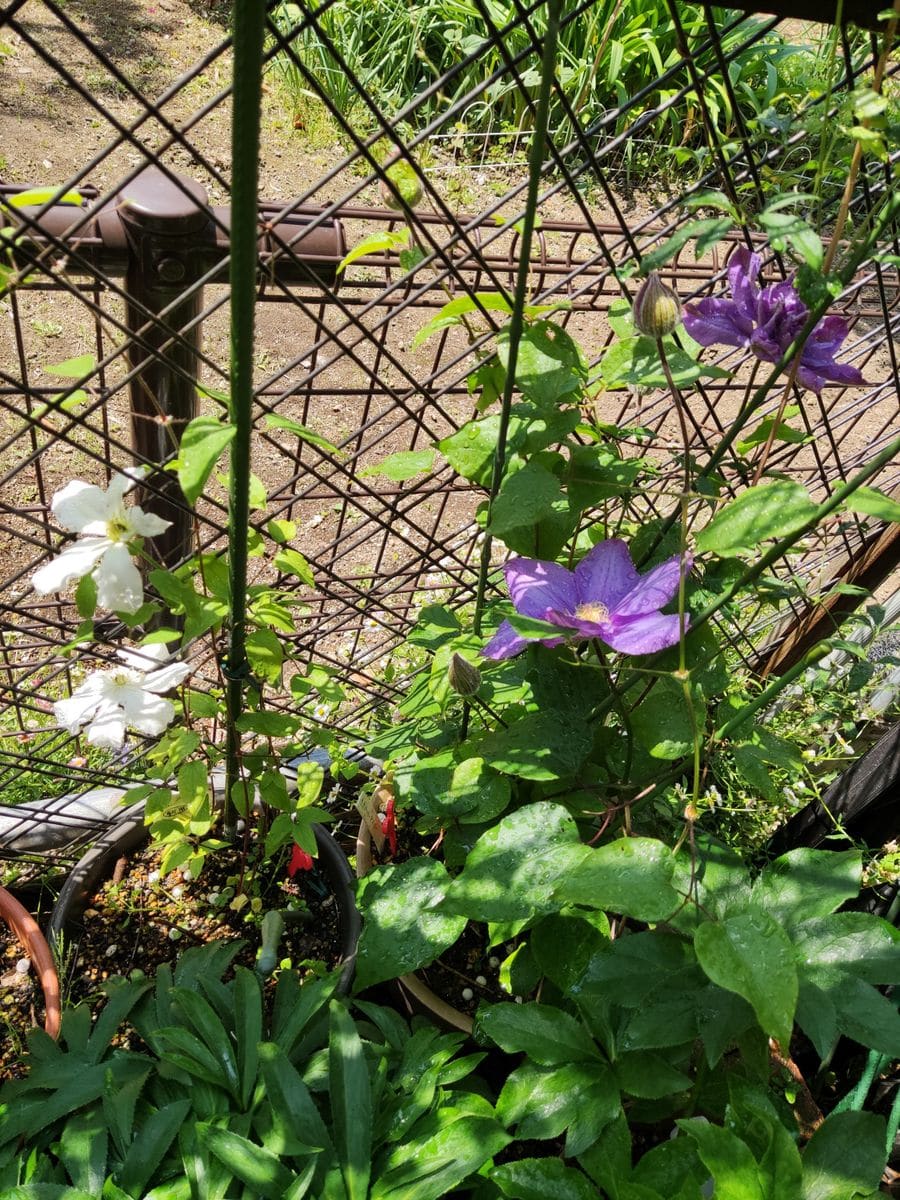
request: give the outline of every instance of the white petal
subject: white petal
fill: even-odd
[[[133,488],[141,475],[134,476],[130,471],[116,473],[110,482],[107,491],[111,511],[120,510],[124,507],[123,501],[125,494]]]
[[[143,681],[142,685],[146,691],[156,693],[164,693],[181,683],[191,672],[192,668],[188,665],[180,662],[175,662],[147,675]]]
[[[94,570],[94,576],[97,586],[97,602],[99,607],[116,612],[134,613],[141,607],[144,598],[143,585],[140,573],[125,544],[111,544]]]
[[[134,534],[143,537],[153,537],[162,533],[171,526],[172,522],[152,513],[147,513],[139,506],[134,506],[126,510],[127,521]]]
[[[87,730],[87,741],[91,744],[102,748],[115,749],[121,747],[124,741],[125,731],[125,719],[123,711],[119,708],[111,704],[104,704],[99,709],[94,719]]]
[[[51,507],[54,515],[64,527],[77,532],[83,532],[88,525],[100,522],[105,526],[115,508],[107,492],[98,487],[79,480],[73,480],[53,496]]]
[[[141,672],[147,672],[164,663],[168,657],[167,647],[162,643],[153,643],[130,650],[120,650],[116,652],[118,657],[130,667]]]
[[[130,727],[141,733],[154,736],[162,733],[172,721],[175,713],[174,705],[161,697],[133,688],[123,698],[125,702],[125,716]]]
[[[38,569],[32,577],[32,585],[39,594],[45,595],[61,591],[74,580],[91,573],[97,563],[112,545],[108,538],[92,537],[82,537],[65,547],[58,556]]]
[[[99,697],[88,699],[74,695],[69,698],[60,700],[54,703],[53,710],[57,723],[63,727],[70,733],[77,733],[80,728],[90,720],[99,704]]]

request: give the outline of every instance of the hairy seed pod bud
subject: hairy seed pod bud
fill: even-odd
[[[386,178],[381,180],[379,187],[381,197],[385,205],[394,210],[413,209],[420,203],[423,193],[421,182],[412,165],[405,161],[398,161],[384,170]]]
[[[453,653],[448,668],[448,681],[451,688],[459,695],[463,697],[472,697],[478,690],[482,681],[481,673],[477,668],[458,653]]]
[[[653,271],[639,288],[633,307],[633,321],[638,332],[655,339],[659,339],[673,332],[682,319],[681,302],[676,292],[662,282],[657,272]]]

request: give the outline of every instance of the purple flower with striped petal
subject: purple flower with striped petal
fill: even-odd
[[[732,299],[710,297],[684,305],[684,325],[690,336],[702,346],[717,344],[749,349],[758,359],[776,363],[805,326],[809,313],[791,280],[759,288],[758,279],[761,266],[760,256],[741,246],[730,257],[727,272]],[[816,325],[803,347],[797,372],[797,382],[819,395],[826,382],[848,385],[865,383],[861,372],[852,365],[835,362],[835,357],[848,333],[847,321],[837,316],[828,316]]]
[[[561,636],[538,639],[546,646],[556,646],[568,639],[598,638],[617,651],[632,655],[653,653],[678,643],[680,632],[679,615],[659,612],[678,590],[681,573],[687,574],[691,566],[691,556],[675,556],[641,576],[634,566],[626,544],[618,538],[596,544],[572,572],[555,563],[516,557],[506,564],[504,572],[515,609],[521,615],[555,624],[564,631]],[[483,652],[485,657],[498,660],[519,654],[530,642],[517,634],[508,620],[504,621]]]

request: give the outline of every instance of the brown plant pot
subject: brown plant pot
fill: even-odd
[[[0,886],[0,915],[22,946],[39,978],[44,997],[45,1011],[44,1029],[51,1038],[57,1038],[60,1029],[61,1009],[60,986],[57,972],[50,948],[37,923],[24,907],[4,888]]]
[[[401,1003],[408,1012],[418,1012],[427,1016],[438,1025],[461,1031],[469,1036],[473,1030],[473,1020],[468,1014],[452,1006],[436,994],[413,972],[398,977],[393,983],[401,998]],[[362,878],[374,865],[371,834],[364,820],[359,825],[356,846],[356,878]]]
[[[127,808],[111,830],[101,835],[76,865],[65,882],[52,912],[48,932],[51,940],[57,942],[65,938],[66,930],[83,909],[88,898],[100,882],[109,876],[117,859],[148,843],[149,832],[143,818],[144,806],[142,802]],[[346,856],[330,833],[317,824],[314,829],[320,861],[334,892],[340,917],[341,939],[341,968],[340,993],[346,995],[351,988],[355,966],[357,945],[361,923],[353,892],[353,877]]]

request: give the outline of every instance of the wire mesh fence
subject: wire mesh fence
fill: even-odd
[[[495,352],[521,254],[525,172],[541,43],[541,3],[475,1],[451,63],[434,65],[392,105],[338,34],[351,18],[335,0],[269,6],[263,183],[259,211],[252,585],[275,582],[284,598],[277,628],[296,661],[275,706],[304,713],[312,730],[331,721],[361,728],[368,712],[394,704],[408,663],[394,653],[423,605],[438,600],[462,607],[473,599],[482,531],[476,518],[485,490],[462,479],[432,447],[467,425],[477,398],[471,377]],[[52,720],[52,702],[78,682],[69,649],[83,641],[99,661],[113,662],[122,627],[112,620],[90,627],[71,598],[37,596],[29,581],[60,544],[50,498],[72,478],[103,484],[135,462],[149,467],[140,502],[174,522],[155,550],[172,566],[201,554],[206,603],[218,596],[214,554],[225,544],[226,482],[213,476],[197,506],[187,505],[168,470],[190,417],[223,412],[227,385],[228,329],[230,36],[212,8],[199,23],[187,4],[77,6],[31,0],[0,9],[7,182],[0,189],[7,228],[0,417],[0,797],[20,814],[3,832],[2,854],[22,855],[42,796],[66,796],[53,820],[71,856],[77,797],[104,785],[127,786],[143,748],[133,743],[116,759],[88,753]],[[610,19],[598,24],[592,1],[565,5],[563,44],[592,36],[598,70],[581,77],[561,60],[531,260],[530,299],[582,345],[596,380],[592,418],[627,432],[616,441],[622,464],[652,454],[658,487],[598,501],[597,512],[623,530],[667,514],[681,468],[677,421],[664,390],[603,386],[597,369],[614,338],[616,304],[631,299],[638,265],[696,218],[692,206],[715,189],[745,216],[759,212],[775,191],[815,189],[825,231],[839,209],[845,168],[821,153],[823,132],[839,126],[878,49],[872,36],[849,27],[834,39],[835,77],[782,106],[748,106],[747,83],[805,49],[824,55],[826,32],[706,7],[668,6],[666,52],[633,95],[611,85],[639,52]],[[897,429],[898,229],[882,239],[887,258],[866,262],[835,305],[852,327],[842,354],[868,382],[790,398],[791,437],[773,444],[769,469],[802,482],[818,501],[886,446]],[[779,567],[782,606],[760,605],[726,630],[733,652],[755,670],[808,619],[822,590],[837,581],[877,588],[897,565],[897,544],[874,519],[844,514],[812,535],[802,555]],[[684,301],[722,291],[735,247],[756,246],[767,282],[787,278],[792,268],[782,253],[763,245],[746,222],[698,257],[688,242],[661,267]],[[733,417],[760,363],[744,350],[706,352],[716,372],[698,384],[690,409],[692,452],[707,456]],[[894,156],[865,158],[851,208],[852,227],[863,227],[893,185]],[[732,494],[751,478],[757,446],[732,446],[717,468],[717,488]],[[24,128],[56,130],[47,158],[17,161],[17,135]],[[221,661],[197,642],[194,687],[222,687]],[[166,37],[178,40],[177,76],[171,78],[156,54]],[[898,489],[898,465],[889,462],[872,482],[890,494]],[[465,322],[440,321],[448,303],[472,298]],[[317,122],[331,140],[324,155],[309,129]],[[204,618],[185,604],[182,619],[201,632]],[[773,423],[781,393],[759,415]],[[415,184],[411,205],[398,180]]]

